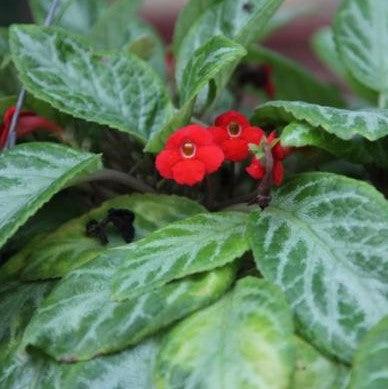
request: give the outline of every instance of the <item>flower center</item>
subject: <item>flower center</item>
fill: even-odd
[[[195,156],[196,152],[196,147],[194,143],[190,142],[185,142],[181,147],[181,153],[184,158],[192,158]]]
[[[234,122],[233,122],[229,124],[228,128],[228,132],[231,138],[232,137],[239,137],[241,134],[241,127],[238,123]]]

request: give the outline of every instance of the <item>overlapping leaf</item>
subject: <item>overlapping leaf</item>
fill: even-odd
[[[332,174],[312,173],[298,176],[283,186],[276,194],[271,205],[262,214],[254,213],[251,216],[248,235],[257,265],[264,276],[277,284],[284,290],[300,324],[300,332],[318,348],[348,363],[363,335],[388,312],[388,246],[387,242],[388,230],[388,204],[381,194],[365,183]]]
[[[216,36],[208,41],[193,54],[188,62],[184,71],[182,83],[180,89],[180,108],[166,125],[150,139],[146,147],[147,151],[155,152],[160,150],[163,146],[167,137],[176,129],[187,123],[191,116],[194,103],[197,96],[206,85],[218,75],[222,74],[234,63],[240,60],[246,53],[245,49],[240,45],[226,38],[220,36]]]
[[[100,157],[89,153],[80,152],[70,148],[51,143],[35,143],[21,145],[0,154],[0,246],[31,216],[57,192],[73,180],[98,169],[100,165]]]
[[[299,100],[311,103],[320,104],[324,104],[334,106],[342,106],[343,103],[340,97],[338,89],[320,81],[310,72],[291,60],[275,52],[263,47],[255,47],[248,50],[247,63],[264,64],[269,65],[272,70],[271,77],[275,87],[276,98],[280,100]]]
[[[342,59],[349,70],[357,80],[374,90],[379,91],[383,96],[388,94],[388,43],[386,37],[388,33],[388,3],[385,1],[363,0],[345,0],[336,16],[334,27],[334,35],[336,43]],[[386,103],[382,103],[381,107],[386,108]]]
[[[86,224],[91,220],[103,220],[110,208],[129,209],[135,213],[135,239],[142,238],[147,234],[169,223],[204,211],[203,207],[193,201],[182,197],[158,195],[145,195],[135,194],[117,197],[104,203],[99,207],[76,219],[71,220],[63,225],[44,239],[38,239],[27,246],[28,253],[27,258],[28,263],[21,275],[23,279],[31,280],[61,277],[70,271],[95,258],[109,248],[124,245],[125,243],[119,233],[113,229],[108,231],[109,244],[105,246],[100,243],[98,239],[86,236]],[[14,259],[16,262],[20,259],[18,254]],[[11,266],[13,259],[8,266]]]
[[[388,167],[388,157],[386,153],[388,143],[388,137],[386,137],[374,142],[370,142],[364,138],[357,138],[346,141],[339,138],[334,135],[327,132],[321,128],[315,128],[303,122],[292,122],[282,130],[281,139],[282,144],[286,146],[296,147],[313,146],[324,150],[338,157],[347,159],[355,163],[372,164],[383,167]]]
[[[217,300],[228,288],[234,280],[235,268],[231,267],[223,268],[215,272],[177,281],[156,290],[119,303],[111,300],[111,280],[118,267],[123,264],[123,259],[115,256],[108,257],[100,257],[94,261],[79,268],[68,275],[45,301],[32,320],[26,331],[24,343],[36,346],[58,360],[69,361],[86,360],[98,355],[120,350],[137,343],[145,337],[156,332],[188,314]]]
[[[362,389],[366,388],[371,389],[382,389],[388,386],[388,317],[385,317],[374,327],[370,331],[361,342],[360,346],[355,355],[352,372],[350,389]]]
[[[296,101],[274,101],[263,104],[256,109],[252,119],[256,123],[264,123],[268,122],[277,124],[288,123],[294,121],[305,121],[310,125],[314,127],[322,127],[328,132],[335,135],[341,139],[348,140],[356,136],[361,136],[371,141],[373,141],[388,135],[388,109],[371,109],[349,110],[317,105]]]
[[[55,25],[61,26],[68,30],[79,33],[87,33],[107,8],[108,6],[108,2],[104,0],[61,0],[57,11],[54,20]],[[44,22],[52,2],[51,0],[30,0],[31,9],[35,20],[38,24],[42,25]],[[132,3],[135,0],[131,0]]]
[[[169,119],[172,108],[171,103],[163,84],[151,67],[136,56],[128,53],[118,52],[107,54],[95,54],[81,41],[59,29],[30,26],[14,26],[11,31],[11,46],[14,59],[24,85],[35,96],[51,104],[58,109],[77,117],[112,127],[131,134],[143,143]]]
[[[251,277],[238,281],[234,290],[217,303],[199,312],[177,325],[163,340],[156,364],[156,383],[158,387],[178,388],[179,387],[232,389],[237,388],[288,388],[294,363],[292,317],[283,295],[271,283]]]
[[[296,365],[292,384],[290,388],[297,389],[307,388],[322,389],[344,389],[347,387],[350,375],[348,368],[343,365],[334,362],[328,359],[309,344],[300,338],[295,338],[296,344]]]
[[[173,223],[149,235],[145,238],[129,246],[109,250],[103,257],[107,258],[116,257],[121,258],[122,266],[118,268],[113,279],[113,294],[115,299],[120,300],[135,296],[156,288],[173,280],[192,274],[210,270],[224,265],[241,256],[247,250],[248,246],[245,236],[246,223],[247,219],[246,214],[235,212],[222,212],[210,214],[200,214],[184,220]]]

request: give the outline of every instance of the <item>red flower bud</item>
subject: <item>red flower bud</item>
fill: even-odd
[[[205,176],[218,170],[224,160],[224,155],[222,151],[214,142],[211,133],[205,128],[199,125],[189,125],[178,130],[170,136],[166,143],[164,150],[159,153],[156,159],[156,168],[162,177],[175,180],[178,184],[192,186],[202,181]]]
[[[21,111],[19,117],[18,123],[16,129],[16,135],[18,138],[29,134],[38,129],[43,129],[48,131],[57,133],[63,131],[63,129],[54,123],[44,118],[37,115],[33,112],[27,111]],[[12,118],[15,112],[16,108],[13,106],[6,110],[3,116],[3,122],[0,128],[0,149],[3,149],[5,147],[10,129]]]
[[[225,159],[231,161],[241,161],[245,159],[249,156],[249,150],[248,146],[250,143],[259,144],[264,134],[263,130],[260,128],[251,126],[247,118],[238,112],[234,111],[228,111],[218,117],[215,122],[215,127],[208,128],[213,136],[214,140],[222,149],[225,155]]]
[[[273,181],[276,186],[280,186],[283,180],[284,176],[284,169],[283,164],[281,161],[288,156],[291,152],[291,148],[282,147],[278,138],[276,138],[276,133],[274,130],[269,136],[262,139],[270,145],[272,145],[271,149],[273,158],[273,164],[272,175]],[[252,177],[256,179],[262,179],[266,173],[266,169],[261,160],[254,156],[252,160],[250,165],[246,169],[247,173]]]

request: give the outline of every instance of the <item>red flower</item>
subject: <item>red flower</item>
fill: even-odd
[[[16,137],[22,137],[38,129],[44,129],[53,132],[60,132],[64,130],[52,122],[44,118],[37,115],[33,112],[27,111],[21,111],[19,117],[18,123],[16,129]],[[9,107],[5,112],[3,116],[3,122],[0,126],[0,149],[3,149],[6,145],[7,140],[10,129],[12,118],[15,112],[15,107]]]
[[[178,130],[168,138],[164,151],[160,152],[156,159],[156,167],[162,177],[175,180],[178,184],[192,186],[202,181],[205,176],[214,172],[219,168],[224,160],[224,155],[222,151],[218,146],[214,144],[211,133],[205,128],[199,125],[189,125]]]
[[[276,137],[276,132],[274,131],[264,140],[270,145],[274,144],[271,149],[273,158],[273,166],[272,175],[273,181],[276,186],[280,186],[283,180],[284,176],[284,169],[282,161],[285,158],[291,153],[291,148],[282,147],[279,141]],[[265,166],[262,163],[257,157],[254,157],[250,165],[246,169],[247,173],[252,177],[256,179],[262,179],[266,172]]]
[[[209,129],[213,136],[215,142],[220,146],[224,153],[226,160],[235,161],[241,161],[245,159],[249,156],[249,150],[248,146],[250,143],[259,144],[264,134],[263,130],[257,127],[252,127],[247,118],[238,112],[234,111],[228,111],[218,117],[215,122],[216,127],[212,127]]]

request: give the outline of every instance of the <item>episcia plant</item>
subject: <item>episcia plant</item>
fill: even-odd
[[[346,0],[341,3],[331,26],[317,32],[311,43],[316,54],[342,82],[342,91],[322,81],[293,61],[260,44],[275,28],[314,8],[288,6],[280,0],[190,0],[178,16],[172,45],[166,49],[152,27],[138,17],[139,0],[61,0],[51,27],[40,27],[52,1],[30,0],[35,25],[16,25],[0,30],[0,206],[0,388],[219,388],[302,389],[331,388],[388,388],[388,206],[384,195],[388,195],[388,1]],[[19,88],[28,93],[15,127],[16,147],[8,142]]]

